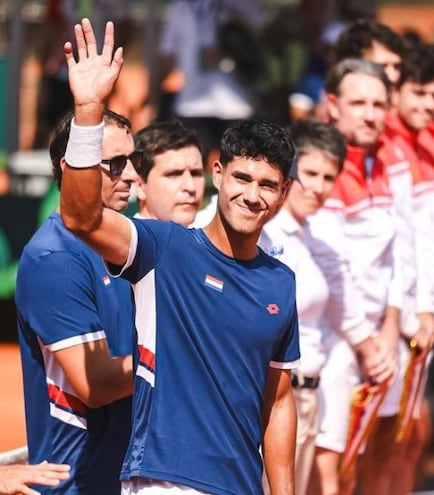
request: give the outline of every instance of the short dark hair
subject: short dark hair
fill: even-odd
[[[71,124],[74,113],[70,111],[62,117],[56,126],[52,135],[49,146],[49,151],[52,164],[52,175],[53,179],[57,184],[59,191],[61,186],[62,172],[60,163],[65,154],[71,126]],[[116,125],[121,128],[125,128],[131,131],[131,123],[127,118],[115,112],[105,108],[103,115],[103,120],[105,125]]]
[[[155,157],[169,150],[177,150],[191,146],[198,148],[199,152],[202,153],[201,145],[195,130],[186,126],[178,120],[174,119],[165,121],[156,121],[135,133],[134,138],[136,148],[143,150],[144,159],[143,160],[143,166],[138,174],[146,181],[150,171],[155,164]]]
[[[406,82],[410,81],[422,84],[426,84],[434,81],[434,45],[431,45],[423,43],[419,43],[409,48],[403,60],[400,78],[397,84],[398,88]]]
[[[260,119],[256,120],[241,120],[234,123],[226,129],[222,136],[220,148],[220,161],[224,167],[236,157],[245,157],[255,159],[264,159],[271,165],[276,166],[281,170],[284,177],[288,178],[295,155],[295,147],[289,135],[283,127],[276,123]]]
[[[389,50],[402,58],[404,54],[404,43],[400,35],[395,32],[388,26],[372,19],[359,19],[342,32],[335,45],[333,50],[334,62],[336,63],[347,58],[362,58],[364,50],[371,48],[374,41],[384,46]]]
[[[297,156],[299,157],[312,151],[318,151],[330,158],[337,161],[338,169],[338,173],[342,170],[346,155],[346,140],[342,133],[331,123],[325,123],[315,119],[303,119],[297,121],[287,129],[295,145]]]
[[[325,87],[326,92],[336,95],[340,95],[340,86],[344,78],[349,74],[365,74],[379,79],[384,85],[387,91],[389,92],[391,84],[382,66],[381,66],[370,61],[358,58],[349,58],[340,61],[329,69],[326,76]]]

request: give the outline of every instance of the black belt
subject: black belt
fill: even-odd
[[[292,376],[292,387],[298,389],[302,388],[315,389],[318,387],[320,381],[320,377],[319,376],[315,377],[308,377],[301,374],[293,373]]]

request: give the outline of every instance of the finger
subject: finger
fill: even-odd
[[[44,470],[48,470],[48,469],[54,472],[54,471],[58,473],[69,473],[70,471],[70,465],[66,464],[60,464],[48,463],[47,461],[43,461],[40,465]]]
[[[63,480],[69,478],[63,473],[46,473],[36,476],[32,481],[32,482],[40,485],[49,486],[55,486],[59,484]]]
[[[64,53],[66,62],[69,68],[70,67],[76,64],[76,62],[73,54],[72,43],[70,42],[66,42],[64,45]]]
[[[93,29],[90,20],[84,17],[81,22],[82,29],[87,49],[88,56],[93,56],[97,55],[98,50],[97,49],[97,44]]]
[[[19,493],[23,495],[40,495],[40,492],[39,492],[24,485],[20,488],[20,489]]]
[[[123,65],[123,60],[124,62],[123,55],[123,49],[124,48],[121,47],[117,48],[114,54],[112,62],[112,67],[118,75]]]
[[[114,47],[114,27],[113,22],[110,21],[106,23],[104,41],[102,52],[102,56],[109,64],[112,60],[113,53]]]
[[[87,49],[85,40],[82,27],[80,24],[76,24],[74,27],[75,38],[76,42],[78,55],[78,59],[79,61],[87,58]]]

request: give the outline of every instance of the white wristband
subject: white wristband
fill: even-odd
[[[101,163],[102,153],[102,143],[104,127],[104,121],[95,126],[79,126],[75,124],[74,119],[72,119],[69,137],[65,153],[65,160],[68,165],[75,168],[86,168],[99,165]]]

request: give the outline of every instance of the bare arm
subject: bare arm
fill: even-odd
[[[44,462],[36,465],[23,465],[19,464],[11,465],[0,465],[0,495],[14,495],[18,494],[29,495],[38,495],[38,492],[28,487],[28,485],[33,484],[48,486],[54,486],[58,485],[60,481],[68,479],[70,468],[68,465],[61,465]]]
[[[263,454],[265,468],[270,488],[271,495],[294,495],[295,491],[294,476],[294,471],[296,436],[296,427],[297,421],[295,401],[292,393],[291,378],[291,371],[269,368],[269,374],[264,396],[263,423],[264,430],[263,437]]]
[[[95,341],[70,347],[56,352],[55,357],[59,363],[78,398],[89,407],[100,407],[119,399],[132,395],[133,387],[132,356],[120,357],[111,357],[106,339]]]
[[[98,162],[86,168],[73,168],[66,165],[62,179],[61,202],[61,213],[65,226],[81,238],[109,261],[115,264],[122,265],[127,259],[130,241],[130,227],[126,218],[120,214],[103,208],[101,200],[101,175]],[[122,48],[114,49],[114,28],[112,23],[107,23],[102,54],[98,55],[95,37],[89,19],[83,19],[81,24],[75,25],[74,30],[78,53],[78,60],[74,59],[71,42],[65,43],[64,52],[68,67],[69,82],[74,101],[74,114],[75,124],[82,127],[96,126],[101,123],[106,101],[114,87],[123,63]],[[95,152],[101,151],[102,142],[95,142]]]

